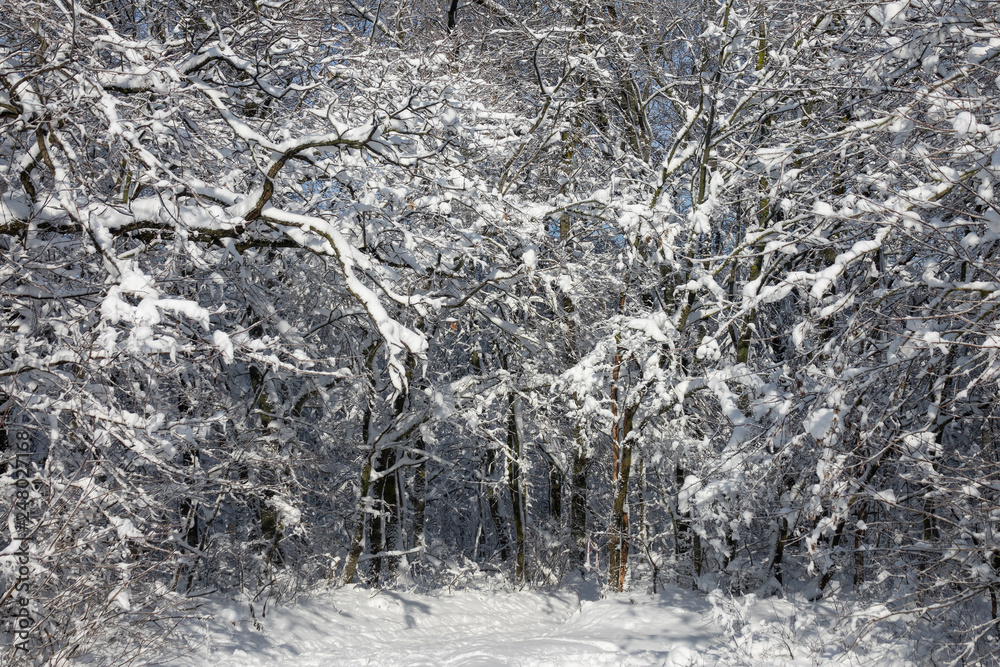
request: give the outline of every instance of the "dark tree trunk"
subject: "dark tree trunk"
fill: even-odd
[[[572,477],[570,518],[571,556],[574,564],[582,570],[586,559],[587,543],[587,468],[589,462],[584,444],[580,442],[579,426],[577,430],[577,443],[574,451]]]
[[[499,500],[493,480],[497,467],[497,449],[489,448],[486,454],[486,471],[485,482],[487,498],[487,503],[496,534],[498,546],[500,550],[501,559],[506,562],[510,556],[509,538],[507,532],[507,527],[500,510]]]
[[[526,582],[525,558],[524,496],[520,473],[521,447],[518,423],[517,410],[519,409],[517,397],[512,393],[508,395],[508,430],[507,437],[508,481],[512,507],[516,546],[515,582],[522,584]]]
[[[414,474],[412,506],[412,539],[414,548],[421,549],[425,546],[425,518],[427,477],[426,460],[417,466]],[[418,435],[415,445],[416,452],[423,454],[425,446],[422,438]]]
[[[397,479],[395,471],[380,477],[372,484],[372,496],[379,514],[369,521],[369,548],[373,555],[372,574],[377,578],[383,575],[387,576],[394,572],[398,561],[398,557],[379,555],[393,550],[396,545],[396,534],[398,511],[398,498]],[[397,453],[392,447],[381,450],[375,469],[380,473],[384,473],[392,468],[397,460]]]
[[[549,483],[549,506],[550,516],[557,525],[561,524],[562,516],[563,473],[554,462],[550,462],[548,475]]]

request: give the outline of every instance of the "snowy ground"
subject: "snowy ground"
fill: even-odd
[[[167,664],[189,667],[293,667],[375,665],[416,667],[422,665],[473,666],[504,665],[657,665],[672,666],[731,665],[905,665],[906,646],[887,639],[887,635],[873,635],[860,642],[858,651],[846,651],[852,628],[860,627],[861,621],[840,619],[845,610],[832,604],[746,598],[734,601],[671,588],[654,596],[634,593],[587,601],[572,591],[541,592],[445,591],[429,594],[370,590],[348,587],[301,599],[295,605],[249,614],[249,607],[212,601],[206,610],[208,621],[187,635],[199,643],[194,653]]]

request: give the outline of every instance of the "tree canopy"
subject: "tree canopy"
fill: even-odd
[[[83,657],[113,665],[143,654],[206,592],[238,590],[262,602],[326,582],[434,586],[479,572],[525,587],[596,578],[610,591],[673,582],[703,590],[822,598],[844,590],[948,636],[935,655],[945,660],[989,660],[1000,637],[1000,450],[1000,215],[993,189],[1000,172],[1000,16],[989,0],[610,2],[287,0],[10,0],[0,19],[0,495],[11,512],[2,532],[0,599],[4,615],[31,617],[22,636],[6,630],[10,656],[61,665]]]

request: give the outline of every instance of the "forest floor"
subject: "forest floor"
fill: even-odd
[[[634,592],[604,597],[567,589],[551,591],[443,590],[427,593],[370,590],[358,587],[344,587],[297,599],[295,604],[266,609],[217,600],[206,603],[204,622],[185,630],[194,652],[160,664],[192,667],[326,667],[365,665],[405,666],[438,665],[458,666],[633,665],[693,666],[702,665],[907,665],[913,647],[899,628],[881,626],[855,643],[853,639],[871,615],[851,613],[845,604],[748,596],[734,599],[671,588],[652,594]]]

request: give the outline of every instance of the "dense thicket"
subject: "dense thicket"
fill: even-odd
[[[672,582],[707,590],[825,596],[844,589],[946,633],[936,659],[990,661],[1000,638],[1000,463],[997,395],[1000,376],[1000,214],[993,193],[1000,170],[1000,16],[988,0],[757,2],[408,2],[328,1],[12,0],[0,17],[0,440],[5,549],[0,557],[3,614],[29,614],[25,652],[5,627],[9,659],[58,665],[84,657],[116,665],[143,655],[206,591],[239,591],[259,604],[320,582],[433,586],[486,572],[522,587],[596,577],[610,590]]]

